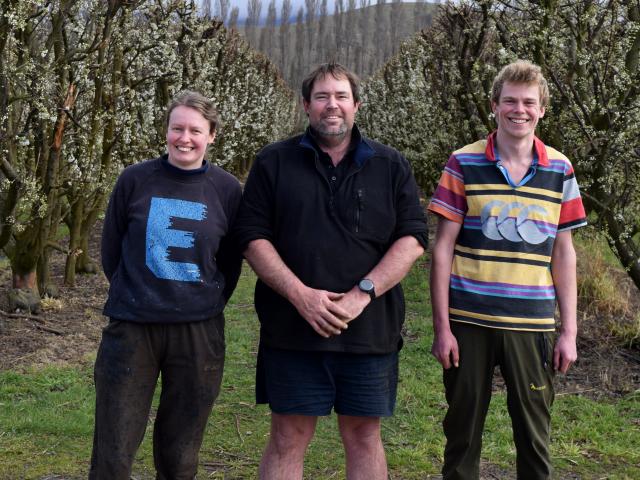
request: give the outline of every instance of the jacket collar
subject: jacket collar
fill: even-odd
[[[545,167],[549,167],[549,161],[545,145],[538,137],[534,136],[534,148],[537,155],[538,163],[539,166]],[[487,144],[485,150],[485,154],[486,158],[493,162],[497,161],[497,156],[495,150],[495,139],[498,131],[493,131],[487,138]]]
[[[369,158],[373,157],[375,153],[374,148],[369,143],[366,138],[362,136],[356,124],[354,124],[352,131],[351,144],[350,149],[354,147],[353,160],[359,168],[363,166]],[[313,137],[310,127],[307,128],[299,143],[300,146],[313,149],[315,152],[319,148]]]

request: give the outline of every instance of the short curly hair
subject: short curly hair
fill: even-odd
[[[519,60],[503,67],[494,80],[492,88],[491,101],[498,104],[503,87],[506,82],[518,84],[537,84],[540,91],[540,105],[545,108],[549,103],[550,96],[548,84],[542,73],[541,67],[525,60]]]

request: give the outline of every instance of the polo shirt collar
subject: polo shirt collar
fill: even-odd
[[[537,165],[544,167],[549,167],[549,159],[547,153],[546,148],[544,144],[538,137],[534,136],[534,147],[537,158]],[[495,162],[498,160],[495,150],[495,142],[497,131],[493,131],[487,138],[487,144],[485,150],[485,155],[488,160]]]

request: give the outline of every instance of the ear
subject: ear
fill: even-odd
[[[543,118],[545,114],[545,110],[546,111],[544,106],[543,105],[540,109],[540,114],[539,118]]]
[[[309,114],[309,112],[310,102],[309,102],[303,98],[302,101],[304,110],[307,115]]]
[[[354,114],[357,113],[361,105],[361,102],[355,102],[355,107]]]
[[[215,131],[209,135],[208,144],[213,144],[215,140],[216,136],[216,132]]]
[[[493,101],[491,101],[491,109],[494,114],[495,114],[495,111],[497,107],[497,103]]]

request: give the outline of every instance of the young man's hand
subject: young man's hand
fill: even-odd
[[[447,330],[435,335],[434,338],[431,351],[432,355],[437,359],[444,369],[449,369],[452,365],[457,368],[459,365],[459,352],[457,340],[450,330]]]
[[[561,333],[558,337],[555,345],[553,357],[553,366],[554,370],[566,374],[570,367],[577,359],[576,337],[569,334]]]

